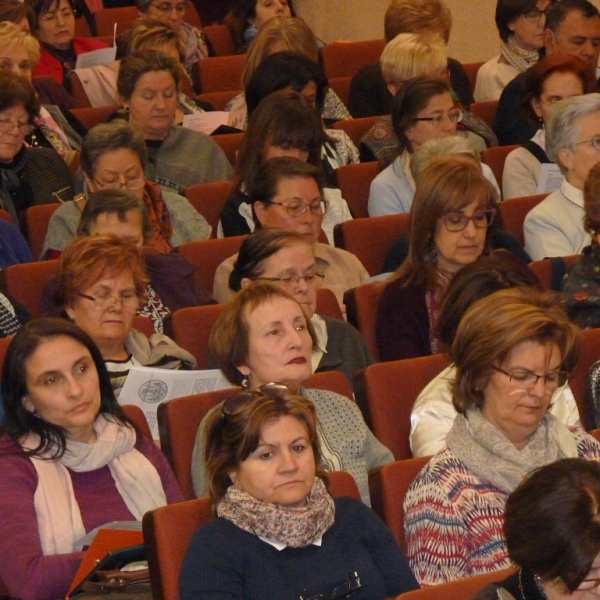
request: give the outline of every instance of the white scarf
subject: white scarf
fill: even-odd
[[[144,513],[166,504],[166,498],[158,472],[149,460],[135,448],[136,434],[132,428],[109,421],[101,414],[93,424],[98,439],[91,444],[67,441],[67,450],[60,460],[45,460],[41,457],[30,457],[38,475],[38,483],[34,496],[34,503],[42,549],[45,556],[74,552],[73,543],[86,533],[68,469],[78,472],[92,471],[108,465],[118,491],[127,507],[137,520],[141,520]],[[27,449],[35,448],[39,443],[38,437],[30,434],[21,445]]]

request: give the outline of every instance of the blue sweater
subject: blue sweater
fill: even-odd
[[[345,582],[349,572],[357,571],[363,587],[352,595],[352,600],[382,600],[419,587],[391,532],[373,512],[362,503],[352,498],[335,499],[336,515],[334,524],[323,536],[321,546],[312,545],[301,548],[286,548],[280,551],[253,534],[244,531],[226,519],[218,518],[202,527],[194,534],[183,563],[180,578],[180,600],[225,600],[296,600],[322,594],[329,598],[334,589]]]

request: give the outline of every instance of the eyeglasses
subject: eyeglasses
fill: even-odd
[[[543,379],[546,391],[553,391],[558,387],[566,384],[569,374],[567,371],[559,371],[551,374],[543,375],[538,375],[528,370],[517,370],[509,373],[492,364],[493,369],[509,378],[510,384],[516,389],[524,391],[530,391],[537,383],[541,379]]]
[[[324,279],[324,274],[318,272],[302,276],[300,275],[291,275],[287,277],[257,277],[252,279],[257,280],[263,280],[278,283],[283,286],[287,286],[298,285],[302,281],[309,285],[315,282],[319,278]]]
[[[341,600],[350,596],[362,588],[362,584],[358,573],[356,572],[348,572],[347,581],[333,589],[332,594],[321,594],[305,598],[304,596],[300,596],[300,600]]]
[[[137,310],[139,306],[139,298],[135,292],[122,292],[119,296],[115,297],[110,294],[104,294],[93,296],[80,293],[78,295],[93,302],[96,309],[105,310],[113,307],[120,303],[124,309],[132,310],[133,309]]]
[[[31,132],[32,125],[28,122],[24,123],[20,122],[13,122],[12,120],[3,118],[5,119],[0,119],[0,132],[5,133],[12,132],[15,128],[18,129],[19,133],[26,135]]]
[[[179,14],[184,14],[187,9],[187,3],[186,2],[174,5],[166,3],[162,4],[155,4],[151,3],[149,4],[161,13],[165,16],[169,14],[174,10]]]
[[[596,136],[591,139],[582,141],[575,144],[576,146],[578,145],[590,143],[596,150],[600,150],[600,136]]]
[[[441,217],[441,219],[448,231],[453,232],[459,232],[464,230],[471,220],[477,229],[483,229],[488,228],[493,222],[496,213],[495,209],[491,208],[484,211],[481,211],[472,216],[467,216],[459,212],[451,212]]]
[[[546,16],[548,9],[542,10],[536,8],[528,11],[522,14],[526,20],[533,22],[537,21]]]
[[[429,121],[435,127],[440,127],[444,125],[448,120],[453,123],[457,123],[462,120],[463,114],[461,110],[453,110],[448,113],[436,115],[432,117],[417,117],[413,120],[418,121]]]
[[[288,386],[282,383],[270,382],[254,390],[246,390],[234,395],[225,400],[221,408],[221,416],[223,419],[235,416],[239,414],[249,402],[262,395],[275,399],[284,399],[294,392]]]
[[[65,9],[51,13],[47,13],[38,20],[48,23],[53,22],[57,23],[60,17],[65,21],[76,16],[76,11],[69,8],[65,8]]]
[[[591,578],[589,579],[584,579],[578,587],[577,589],[583,591],[591,590],[592,589],[598,587],[599,584],[600,586],[600,578]]]
[[[311,213],[318,216],[325,214],[328,208],[328,202],[322,199],[314,201],[309,204],[307,204],[301,201],[279,202],[272,202],[269,204],[283,206],[288,214],[293,217],[300,217],[310,208]]]
[[[119,190],[124,187],[131,190],[139,189],[145,185],[145,178],[126,179],[124,183],[119,180],[112,182],[103,182],[93,176],[93,180],[102,188],[105,189]]]

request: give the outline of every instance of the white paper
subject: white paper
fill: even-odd
[[[204,111],[185,115],[182,123],[183,127],[209,135],[221,125],[228,125],[230,113],[225,111]]]
[[[129,404],[136,405],[141,408],[145,415],[151,430],[154,439],[158,440],[157,408],[161,403],[171,399],[194,394],[223,389],[232,388],[231,384],[219,369],[189,371],[151,368],[147,367],[131,367],[118,399],[121,405]]]
[[[557,164],[553,163],[543,163],[540,170],[536,194],[550,193],[560,188],[564,180],[564,178]]]
[[[77,69],[86,68],[107,64],[116,60],[116,46],[106,48],[102,48],[78,55],[75,68]]]

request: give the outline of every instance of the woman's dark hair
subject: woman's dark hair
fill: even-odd
[[[576,56],[564,55],[550,55],[537,62],[525,72],[524,86],[521,98],[520,107],[525,113],[528,119],[537,126],[540,121],[532,106],[532,100],[540,100],[545,82],[553,73],[572,73],[580,80],[584,94],[592,93],[598,90],[594,73],[585,62]]]
[[[266,152],[269,146],[303,149],[309,153],[307,162],[315,166],[321,166],[321,151],[325,136],[320,118],[308,101],[297,92],[280,90],[269,95],[262,101],[253,113],[238,152],[233,180],[233,190],[238,191],[252,187],[259,167],[264,161]]]
[[[240,248],[237,259],[229,278],[229,286],[232,291],[240,291],[242,279],[247,278],[252,280],[260,277],[264,271],[264,262],[283,248],[295,244],[307,244],[310,248],[310,243],[301,235],[292,231],[276,228],[259,228],[247,236]]]
[[[544,581],[562,583],[567,594],[573,593],[587,576],[600,550],[600,465],[597,461],[578,458],[566,458],[542,467],[527,476],[508,497],[505,510],[504,532],[509,556],[518,565],[531,571]]]
[[[297,92],[301,92],[310,82],[314,82],[317,88],[316,97],[316,103],[317,113],[321,114],[328,85],[327,79],[319,66],[308,58],[292,52],[287,51],[273,54],[263,60],[253,74],[245,90],[245,99],[249,118],[262,100],[274,91],[290,88]]]
[[[591,168],[584,185],[583,195],[584,197],[584,229],[593,236],[600,231],[600,163],[598,163]]]
[[[34,30],[34,17],[32,9],[27,2],[21,2],[18,0],[3,0],[0,4],[0,22],[8,21],[17,24],[21,22],[23,18],[26,18],[32,31]]]
[[[446,81],[439,79],[432,79],[425,76],[419,76],[405,82],[395,95],[392,106],[392,123],[394,131],[398,139],[398,153],[410,148],[410,142],[405,132],[408,128],[415,124],[418,113],[426,108],[431,98],[445,93],[452,94],[450,86]]]
[[[474,302],[499,290],[523,286],[528,286],[542,291],[542,286],[535,274],[521,261],[508,252],[495,252],[489,256],[481,258],[475,262],[462,268],[453,278],[443,294],[437,321],[437,336],[446,351],[450,350],[453,341],[462,316]]]
[[[61,0],[25,0],[26,3],[31,10],[32,14],[31,29],[33,34],[37,32],[40,18],[53,9],[57,10]],[[74,0],[68,0],[68,3],[72,11],[77,15],[77,8]]]
[[[98,373],[101,401],[99,412],[118,423],[128,424],[133,426],[116,400],[102,355],[90,337],[81,329],[69,321],[58,318],[39,318],[28,322],[18,332],[10,344],[3,365],[1,383],[4,418],[0,428],[1,433],[10,437],[19,446],[23,437],[30,433],[38,436],[41,440],[36,448],[25,450],[26,454],[30,456],[46,455],[54,459],[60,459],[66,450],[66,439],[65,430],[61,427],[50,423],[35,415],[24,407],[23,400],[28,393],[27,384],[27,361],[43,342],[63,337],[70,338],[85,347],[90,353]]]
[[[159,51],[147,49],[148,50],[139,50],[121,60],[117,82],[117,90],[119,95],[122,99],[129,100],[133,93],[140,77],[147,73],[154,72],[167,71],[172,75],[177,89],[179,89],[181,78],[181,67],[174,59]]]
[[[33,123],[34,119],[39,115],[40,105],[37,94],[31,83],[24,78],[8,70],[0,70],[0,111],[22,105],[27,112],[29,122]]]
[[[506,43],[510,37],[514,33],[510,30],[509,25],[522,15],[536,8],[537,0],[498,0],[495,15],[495,21],[501,39]]]

